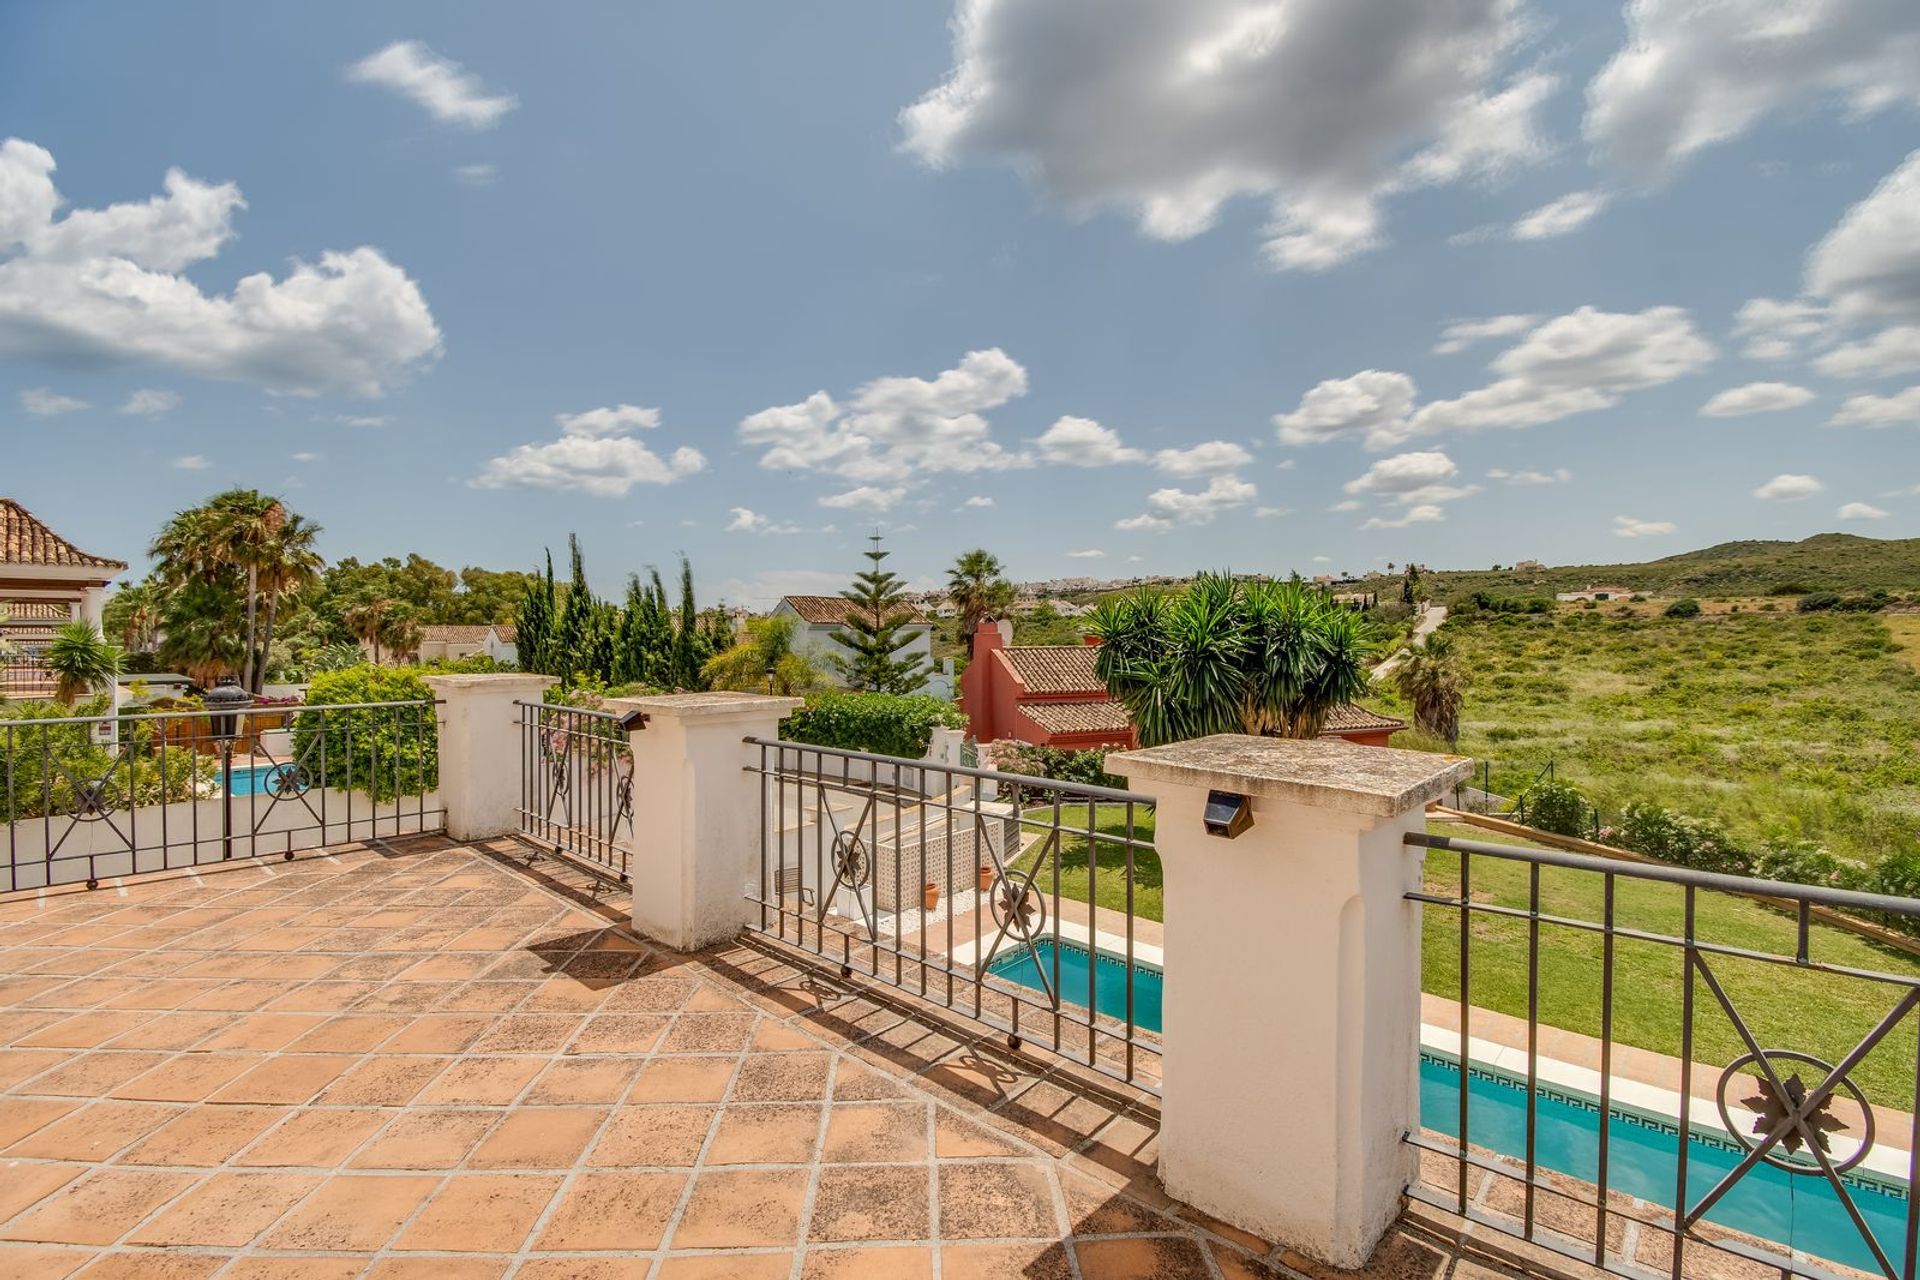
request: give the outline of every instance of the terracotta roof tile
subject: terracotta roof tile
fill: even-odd
[[[126,569],[127,564],[82,551],[56,533],[14,500],[0,497],[0,564],[86,568],[119,571]]]
[[[783,597],[783,602],[789,606],[809,625],[844,625],[853,605],[842,596],[790,595]],[[923,613],[913,609],[911,619],[912,623],[930,623],[930,619]]]
[[[1030,693],[1041,694],[1075,693],[1106,694],[1105,686],[1095,673],[1096,648],[1088,645],[1044,645],[1040,646],[1010,646],[997,651]]]
[[[1334,708],[1325,718],[1320,736],[1338,736],[1350,733],[1390,731],[1398,731],[1406,728],[1405,722],[1393,717],[1378,714],[1356,704],[1349,703]]]
[[[492,627],[486,625],[432,624],[420,626],[420,637],[423,642],[466,643],[483,643]]]
[[[1096,732],[1119,733],[1131,729],[1131,721],[1124,708],[1112,700],[1090,701],[1065,702],[1029,702],[1020,704],[1019,711],[1048,733],[1065,734]]]

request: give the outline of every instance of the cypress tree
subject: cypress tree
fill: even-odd
[[[899,694],[916,692],[923,686],[925,655],[896,656],[913,642],[914,637],[904,629],[913,621],[913,612],[903,603],[904,585],[899,576],[880,567],[889,554],[881,548],[880,534],[871,536],[872,549],[863,554],[873,566],[856,575],[853,587],[840,593],[851,605],[845,625],[834,637],[849,653],[830,656],[828,660],[852,689]]]
[[[520,667],[525,671],[552,675],[549,661],[555,617],[554,604],[555,588],[551,556],[548,552],[544,577],[537,577],[527,585],[515,619],[517,649]]]
[[[680,579],[680,605],[672,659],[673,683],[676,688],[691,690],[699,687],[701,664],[697,640],[698,618],[690,562],[683,555]]]
[[[595,604],[585,578],[582,552],[576,534],[569,534],[571,576],[568,591],[560,606],[554,641],[556,669],[548,673],[559,675],[566,687],[571,687],[575,675],[590,672],[589,638]]]

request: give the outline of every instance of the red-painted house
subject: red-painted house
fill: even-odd
[[[1134,729],[1124,708],[1114,702],[1095,672],[1097,640],[1081,645],[1011,646],[1011,621],[982,622],[975,633],[973,657],[962,676],[960,706],[968,718],[968,735],[980,743],[1004,740],[1072,749],[1137,746]],[[1377,714],[1354,703],[1333,709],[1320,736],[1342,738],[1360,745],[1387,746],[1391,735],[1407,726],[1401,720]]]
[[[1073,749],[1134,746],[1136,738],[1129,718],[1095,674],[1096,647],[1088,645],[1011,646],[1011,621],[983,621],[975,632],[972,658],[962,676],[960,705],[969,722],[969,735],[979,742],[1006,740]]]

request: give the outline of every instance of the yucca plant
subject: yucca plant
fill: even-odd
[[[1330,710],[1359,696],[1368,687],[1367,661],[1374,647],[1366,620],[1320,590],[1299,582],[1242,582],[1225,573],[1201,574],[1178,596],[1146,591],[1104,600],[1091,618],[1091,632],[1102,640],[1095,670],[1115,699],[1127,708],[1145,746],[1219,733],[1239,733],[1300,738],[1317,737]]]
[[[106,640],[91,622],[73,621],[59,627],[43,658],[45,667],[55,676],[54,698],[64,706],[72,706],[79,697],[111,684],[121,671],[122,653],[119,647]]]
[[[1412,706],[1415,724],[1418,729],[1443,739],[1451,746],[1458,744],[1459,712],[1471,679],[1456,649],[1451,635],[1443,628],[1427,637],[1424,643],[1412,649],[1407,660],[1392,674],[1396,687]]]

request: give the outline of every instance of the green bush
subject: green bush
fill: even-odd
[[[1803,594],[1796,605],[1800,613],[1810,613],[1831,610],[1838,607],[1842,599],[1838,593],[1825,591]]]
[[[1579,789],[1569,783],[1548,779],[1534,784],[1522,794],[1521,805],[1526,824],[1540,830],[1567,836],[1581,837],[1589,833],[1592,807]]]
[[[1624,847],[1665,862],[1701,870],[1732,874],[1754,874],[1754,857],[1737,846],[1725,828],[1711,821],[1681,816],[1656,805],[1638,802],[1628,805],[1616,835],[1616,842]]]
[[[72,709],[41,701],[11,703],[0,709],[0,822],[75,814],[88,800],[114,811],[193,799],[214,776],[214,762],[178,746],[162,753],[155,720],[123,720],[118,746],[96,745],[87,723],[44,723],[56,719],[111,714],[104,694]]]
[[[1808,584],[1795,580],[1787,580],[1775,584],[1769,589],[1768,594],[1776,596],[1798,596],[1811,593],[1814,589]]]
[[[1665,609],[1665,616],[1671,618],[1690,618],[1700,616],[1702,609],[1699,600],[1692,598],[1683,598],[1672,603]]]
[[[373,703],[426,702],[421,707],[376,707],[319,714],[310,711],[293,713],[293,758],[306,768],[312,785],[359,790],[380,801],[429,792],[438,786],[437,719],[431,692],[417,673],[406,668],[363,666],[315,675],[305,701],[308,708]]]
[[[1013,742],[991,743],[991,767],[1001,771],[1043,778],[1055,781],[1122,789],[1126,787],[1125,780],[1107,772],[1104,767],[1107,751],[1101,748],[1078,750]]]
[[[963,727],[967,720],[953,704],[928,695],[898,695],[831,691],[808,695],[805,705],[781,723],[780,736],[790,741],[911,759],[924,758],[935,727]]]
[[[1833,608],[1842,612],[1878,612],[1893,603],[1893,597],[1885,590],[1876,590],[1871,592],[1843,597]]]

